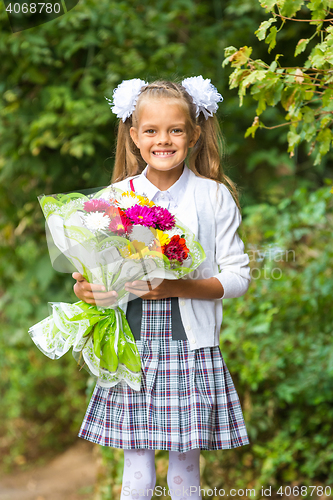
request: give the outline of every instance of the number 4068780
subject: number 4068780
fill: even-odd
[[[308,496],[312,496],[316,495],[316,497],[320,497],[324,495],[327,499],[327,497],[331,496],[331,486],[322,487],[324,486],[300,486],[302,487],[296,486],[292,487],[288,486],[281,486],[277,491],[277,495],[286,496],[304,496],[302,497]]]
[[[49,13],[60,13],[61,7],[59,3],[30,3],[31,4],[25,3],[21,4],[17,3],[13,4],[9,3],[6,9],[7,12],[12,13],[17,13],[15,14],[24,13],[22,14],[29,13],[42,13],[45,6],[44,12]],[[39,6],[39,10],[37,10],[38,8]]]

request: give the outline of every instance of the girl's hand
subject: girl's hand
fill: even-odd
[[[107,307],[117,302],[118,293],[114,291],[105,292],[105,287],[100,285],[94,284],[89,283],[79,272],[73,272],[72,277],[78,281],[73,285],[74,294],[81,300],[89,304],[96,305],[103,307]]]
[[[161,279],[154,279],[150,282],[152,290],[150,290],[147,282],[143,280],[136,281],[132,282],[127,282],[125,285],[125,290],[146,300],[157,300],[174,296],[177,296],[173,294],[176,293],[175,286],[176,280],[169,280],[165,279],[161,281]]]
[[[181,278],[176,280],[170,280],[164,279],[161,283],[161,280],[152,279],[152,286],[153,290],[149,291],[147,282],[143,281],[135,281],[131,283],[129,282],[125,284],[125,289],[130,292],[146,300],[156,300],[171,297],[177,297],[199,299],[207,300],[208,299],[221,299],[224,294],[224,290],[219,280],[215,277],[204,279],[185,279]]]

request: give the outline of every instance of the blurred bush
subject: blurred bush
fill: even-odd
[[[243,407],[251,444],[243,449],[219,453],[215,460],[221,470],[218,482],[213,467],[204,474],[208,486],[226,484],[258,488],[262,485],[297,484],[330,484],[333,478],[331,429],[333,414],[333,354],[332,335],[333,311],[331,306],[333,290],[333,250],[332,243],[333,221],[333,197],[327,185],[315,191],[304,188],[296,189],[292,196],[285,198],[275,205],[261,204],[244,209],[243,235],[251,261],[252,285],[243,297],[226,301],[221,336],[221,350],[241,396]]]

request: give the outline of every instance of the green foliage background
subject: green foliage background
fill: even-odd
[[[301,23],[307,25],[299,34],[308,38],[293,38],[294,48],[294,63],[285,65],[284,54],[276,52],[268,64],[261,59],[254,60],[250,57],[253,51],[252,47],[244,46],[238,50],[234,47],[226,47],[225,52],[226,57],[222,66],[229,64],[235,69],[230,76],[230,88],[239,87],[240,107],[249,86],[253,97],[258,103],[256,114],[252,126],[248,128],[245,136],[254,135],[258,128],[266,128],[259,118],[268,106],[276,106],[279,102],[287,112],[284,123],[275,125],[275,129],[288,124],[289,129],[287,137],[290,155],[294,155],[295,147],[303,141],[309,143],[308,152],[314,159],[314,165],[320,165],[327,154],[332,158],[333,134],[332,136],[333,104],[332,74],[333,66],[333,0],[316,0],[309,2],[305,0],[260,0],[261,5],[271,17],[263,21],[255,32],[259,40],[265,40],[270,54],[275,47],[278,51],[281,30],[285,29],[286,23],[293,25]],[[277,30],[276,22],[280,25]]]
[[[202,453],[202,484],[207,487],[257,487],[261,484],[329,484],[332,479],[332,447],[330,436],[333,408],[331,391],[333,364],[331,340],[332,310],[332,196],[330,189],[332,166],[325,160],[315,167],[301,144],[292,159],[286,152],[287,131],[257,131],[255,139],[244,139],[245,130],[251,125],[256,105],[249,97],[239,109],[237,93],[228,89],[229,68],[222,69],[225,46],[250,44],[263,59],[267,49],[253,34],[267,16],[257,0],[206,2],[202,0],[136,1],[85,0],[64,16],[44,25],[14,34],[10,30],[3,3],[0,4],[0,136],[0,420],[0,459],[2,468],[23,467],[29,462],[47,457],[74,442],[87,405],[92,382],[85,373],[78,371],[71,355],[53,362],[36,349],[28,335],[28,328],[49,314],[47,302],[52,301],[75,301],[72,278],[55,272],[50,265],[44,233],[44,223],[36,195],[102,186],[109,182],[112,173],[116,121],[105,100],[121,80],[135,77],[151,80],[158,77],[174,79],[201,74],[212,81],[225,98],[218,113],[226,141],[225,169],[240,188],[243,211],[243,238],[252,257],[253,283],[245,297],[225,301],[225,314],[221,337],[221,349],[241,397],[251,443],[243,449]],[[117,497],[121,483],[122,452],[104,449],[105,471],[96,489],[96,499]],[[307,38],[304,25],[281,31],[279,52],[283,51],[286,65],[292,62],[290,39]],[[157,454],[159,485],[166,485],[167,451]],[[284,110],[277,105],[266,111],[266,120],[276,123],[283,120]],[[279,261],[272,249],[278,247],[285,251]]]

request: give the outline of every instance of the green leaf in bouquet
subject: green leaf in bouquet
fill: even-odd
[[[77,192],[68,194],[46,195],[42,195],[38,197],[39,202],[46,220],[47,220],[50,215],[54,214],[63,215],[67,218],[78,210],[79,207],[83,207],[84,201],[88,201],[88,198],[84,194]]]
[[[70,236],[70,239],[75,241],[78,243],[85,243],[85,245],[89,245],[88,241],[95,239],[95,235],[88,229],[84,227],[80,227],[71,225],[69,226],[65,224],[64,223],[64,228],[68,236]],[[90,245],[91,247],[92,249],[92,245]]]
[[[129,247],[130,251],[134,253],[135,252],[135,248],[133,244],[127,239],[123,237],[115,235],[112,236],[103,238],[103,241],[97,243],[96,247],[98,250],[102,250],[104,246],[104,248],[108,246],[108,243],[111,243],[118,248],[120,248]],[[116,242],[119,245],[115,245]]]
[[[42,195],[42,197],[39,197],[39,202],[46,220],[52,213],[56,213],[60,209],[62,205],[58,200],[51,196],[48,196]]]
[[[114,372],[117,370],[119,364],[118,357],[113,347],[114,346],[109,343],[108,343],[103,346],[102,353],[100,356],[100,364],[101,368],[103,368],[109,371]]]

